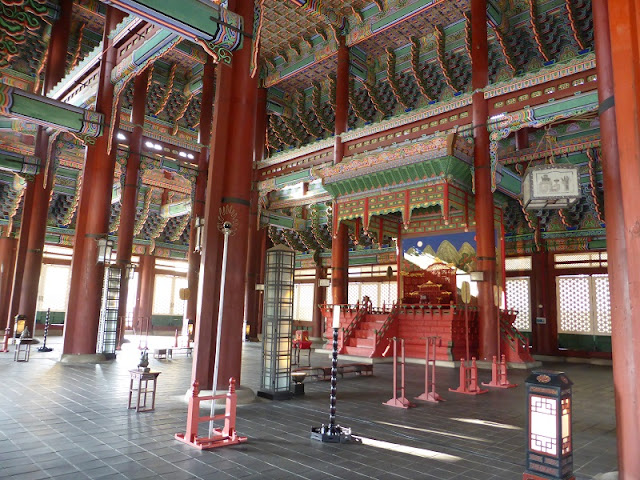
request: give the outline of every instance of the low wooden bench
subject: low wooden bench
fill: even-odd
[[[187,357],[191,356],[193,348],[191,347],[167,347],[169,348],[154,349],[153,353],[153,357],[157,359],[162,359],[173,358],[173,354],[178,353],[176,354],[184,353]]]
[[[357,363],[352,364],[346,364],[338,367],[338,371],[342,376],[346,373],[354,373],[357,375],[364,375],[369,376],[373,375],[373,364]]]
[[[192,353],[193,348],[191,347],[173,347],[167,349],[169,358],[172,358],[173,354],[176,353],[180,354],[183,353],[188,357],[190,357]]]
[[[158,359],[166,359],[167,357],[171,357],[171,349],[165,348],[163,349],[154,349],[153,354],[153,358]]]
[[[342,378],[345,374],[354,373],[357,375],[364,375],[369,376],[373,375],[373,364],[358,363],[348,364],[338,365],[337,372]],[[332,367],[303,367],[294,371],[306,371],[308,376],[313,377],[319,380],[331,380],[331,371]]]

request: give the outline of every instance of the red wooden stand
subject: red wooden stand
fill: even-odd
[[[247,437],[239,436],[235,430],[237,395],[235,391],[235,379],[231,378],[229,384],[229,391],[225,394],[207,396],[199,397],[199,384],[196,380],[193,385],[193,394],[189,401],[186,434],[179,433],[175,435],[176,439],[199,449],[209,449],[242,443],[247,441]],[[213,400],[226,398],[226,404],[225,413],[217,415],[200,417],[199,409],[201,401]],[[223,429],[214,428],[211,437],[198,437],[198,424],[202,422],[216,421],[224,418],[224,425]]]
[[[493,356],[492,371],[492,380],[487,383],[482,383],[483,386],[498,388],[513,388],[517,386],[517,384],[510,384],[507,377],[507,367],[505,358],[505,354],[501,355],[501,360],[499,364],[498,364],[496,356]]]
[[[408,408],[416,406],[405,397],[405,340],[394,337],[392,338],[393,344],[393,398],[388,401],[383,403],[385,405],[402,408]],[[401,370],[401,378],[400,397],[397,396],[398,392],[397,383],[397,368],[399,362]],[[398,358],[397,345],[400,341],[401,349],[401,359],[398,363]]]
[[[487,393],[489,390],[483,390],[478,388],[477,366],[475,357],[472,357],[471,362],[471,366],[467,368],[465,360],[461,358],[460,367],[460,386],[456,389],[449,388],[449,391],[459,393],[470,395],[475,395]]]
[[[11,330],[8,326],[5,330],[4,335],[2,349],[0,349],[0,353],[1,352],[5,353],[10,351],[8,347],[9,343],[9,339],[11,335]]]
[[[436,346],[440,344],[440,337],[434,336],[426,338],[425,375],[425,392],[415,398],[419,400],[429,401],[427,402],[437,403],[444,400],[435,390],[435,376],[436,354]],[[431,380],[429,377],[429,366],[431,366]],[[429,387],[431,387],[431,391],[429,391]],[[432,348],[430,353],[430,347]]]

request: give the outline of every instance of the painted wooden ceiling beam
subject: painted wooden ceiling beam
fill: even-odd
[[[11,118],[15,118],[56,130],[70,133],[75,136],[85,139],[99,137],[102,133],[104,121],[104,116],[99,113],[77,107],[42,96],[15,88],[0,84],[0,115]]]
[[[103,2],[139,17],[150,23],[157,25],[200,45],[218,62],[231,63],[231,52],[243,47],[243,36],[248,35],[243,32],[244,22],[242,17],[212,2],[207,2],[200,0],[182,0],[178,2],[174,0],[103,0]]]

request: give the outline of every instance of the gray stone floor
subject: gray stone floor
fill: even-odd
[[[375,364],[373,377],[346,377],[338,382],[337,418],[339,423],[363,438],[363,444],[341,445],[324,444],[310,440],[310,428],[328,422],[329,382],[306,380],[306,395],[287,401],[272,402],[263,399],[238,408],[238,432],[250,438],[246,444],[202,452],[175,441],[172,435],[185,430],[187,405],[182,399],[190,384],[191,359],[179,355],[170,360],[150,360],[152,369],[161,371],[155,412],[139,413],[127,409],[129,370],[136,367],[139,355],[135,338],[113,362],[99,365],[71,366],[55,362],[60,352],[60,339],[55,337],[47,343],[55,349],[46,355],[33,350],[30,363],[13,363],[13,354],[0,354],[0,478],[5,479],[194,479],[450,479],[501,480],[523,478],[525,442],[524,371],[510,371],[510,380],[519,384],[516,389],[494,391],[473,398],[448,392],[447,387],[457,387],[457,370],[437,368],[438,391],[447,401],[437,405],[420,402],[416,408],[405,410],[382,405],[392,396],[392,367],[388,364]],[[600,473],[617,470],[612,372],[610,367],[573,364],[545,364],[546,368],[563,369],[574,382],[574,468],[578,480],[591,479]],[[258,390],[260,374],[260,344],[245,344],[242,385]],[[424,366],[407,364],[407,397],[412,398],[424,391]],[[153,336],[149,346],[170,346],[174,338]],[[330,365],[327,355],[312,354],[312,365]],[[488,380],[488,372],[480,371],[481,380]]]

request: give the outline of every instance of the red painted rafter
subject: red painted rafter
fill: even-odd
[[[515,75],[516,70],[515,66],[504,39],[502,34],[498,26],[493,27],[496,38],[501,48],[502,53],[506,63]]]
[[[578,31],[577,27],[577,23],[575,17],[575,13],[572,6],[572,0],[565,0],[565,5],[567,12],[571,29],[574,37],[581,51],[586,48],[585,44]]]
[[[539,32],[538,25],[536,19],[536,15],[535,0],[529,0],[530,22],[535,41],[537,45],[539,52],[547,63],[550,59],[549,55],[546,53],[546,49],[542,41],[541,36]]]

